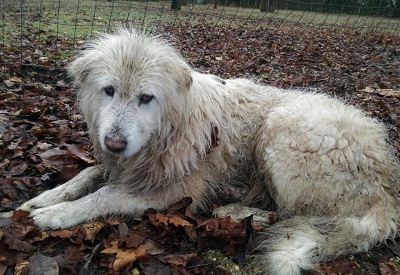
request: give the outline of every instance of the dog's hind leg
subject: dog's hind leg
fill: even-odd
[[[400,207],[397,195],[400,173],[398,159],[392,155],[389,146],[385,141],[386,135],[384,128],[373,120],[367,118],[354,109],[337,104],[333,101],[326,102],[320,101],[318,106],[342,108],[341,112],[333,111],[326,114],[319,108],[314,108],[311,103],[308,115],[290,110],[303,107],[297,105],[286,112],[275,112],[272,120],[268,121],[266,133],[271,133],[261,141],[259,162],[271,180],[266,182],[274,196],[277,206],[277,211],[283,220],[268,228],[262,236],[257,250],[262,252],[255,257],[254,265],[261,273],[276,274],[300,274],[302,270],[316,270],[320,261],[329,260],[340,255],[366,251],[372,246],[396,235],[400,218]],[[306,108],[308,102],[302,102]]]
[[[69,181],[53,189],[44,192],[38,196],[28,201],[21,205],[18,209],[27,211],[31,212],[32,210],[49,206],[57,204],[63,202],[68,201],[75,200],[92,192],[99,188],[105,181],[103,175],[103,169],[99,166],[93,166],[85,169],[79,173],[79,174]]]
[[[326,217],[298,216],[277,223],[269,228],[258,236],[257,244],[259,243],[257,250],[261,253],[255,254],[250,269],[263,275],[265,271],[269,274],[301,274],[302,270],[318,270],[318,262],[331,260],[340,255],[367,251],[370,247],[378,242],[384,242],[386,238],[395,236],[397,229],[397,221],[393,218],[398,216],[390,202],[385,208],[383,201],[380,205],[370,211],[363,217]]]

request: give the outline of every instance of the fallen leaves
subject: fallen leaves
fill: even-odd
[[[177,227],[180,226],[193,226],[193,224],[189,222],[185,219],[184,215],[181,214],[177,211],[188,206],[192,202],[192,198],[184,198],[184,199],[177,203],[172,205],[169,207],[169,211],[166,213],[161,213],[149,214],[149,218],[152,223],[156,226],[165,225],[163,226],[168,227],[169,225],[173,225]]]
[[[380,274],[381,273],[383,275],[399,275],[400,273],[400,268],[395,263],[391,262],[386,262],[382,263],[379,263]]]
[[[386,89],[378,89],[380,88],[375,89],[368,87],[366,87],[363,91],[363,92],[370,93],[376,93],[382,96],[387,97],[400,97],[400,90]]]
[[[246,238],[246,230],[243,222],[236,222],[229,218],[216,218],[206,219],[190,214],[189,207],[191,203],[191,198],[185,198],[162,212],[151,211],[143,216],[141,221],[126,221],[114,218],[109,221],[95,221],[67,229],[51,231],[44,231],[36,227],[26,211],[14,211],[12,218],[6,218],[4,214],[0,221],[0,264],[14,267],[16,271],[22,274],[28,270],[46,270],[51,274],[76,274],[79,269],[89,270],[96,265],[98,271],[112,270],[116,272],[138,268],[150,273],[143,274],[154,274],[153,266],[157,266],[169,273],[185,273],[187,267],[195,274],[209,274],[215,265],[207,263],[207,258],[198,252],[208,247],[225,251],[234,255],[241,250]],[[198,269],[199,264],[204,268]]]
[[[10,222],[0,230],[0,251],[3,251],[0,254],[0,262],[4,264],[9,265],[15,264],[21,262],[21,260],[26,258],[28,255],[36,250],[36,248],[33,244],[35,241],[35,237],[40,236],[41,234],[39,229],[34,226],[32,221],[27,217],[29,213],[20,210],[14,212]],[[35,236],[31,238],[24,238],[28,235],[29,236]]]
[[[27,89],[21,90],[22,94],[11,92],[0,93],[0,106],[6,110],[1,112],[0,121],[3,121],[3,127],[0,133],[0,172],[3,176],[0,180],[0,197],[2,201],[0,209],[11,210],[7,208],[12,206],[15,201],[24,201],[35,193],[52,187],[73,177],[86,167],[93,164],[95,160],[88,151],[90,147],[89,140],[85,131],[86,127],[76,109],[75,101],[73,99],[65,100],[60,99],[74,96],[69,89],[63,88],[55,94],[55,87],[50,92],[40,91],[40,86],[32,85]]]

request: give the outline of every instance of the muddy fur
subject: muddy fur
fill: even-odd
[[[140,215],[148,208],[163,209],[186,196],[193,197],[193,211],[206,207],[221,194],[240,200],[233,207],[239,209],[248,206],[263,208],[272,206],[283,220],[267,228],[259,237],[254,269],[260,273],[279,274],[299,274],[303,270],[316,269],[319,262],[339,255],[364,251],[376,244],[396,235],[400,212],[398,199],[399,169],[398,160],[390,151],[384,126],[357,109],[324,95],[258,85],[246,79],[222,80],[215,76],[194,71],[166,41],[131,30],[121,29],[114,34],[104,34],[91,41],[69,67],[69,72],[80,87],[79,100],[100,164],[86,169],[72,180],[25,203],[21,208],[29,210],[37,225],[47,228],[65,228],[103,216],[117,214]],[[214,210],[217,216],[233,215],[232,205]]]

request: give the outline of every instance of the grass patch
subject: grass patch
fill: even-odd
[[[108,31],[119,25],[129,25],[140,28],[156,26],[161,23],[173,24],[178,23],[185,23],[194,24],[201,22],[230,26],[235,25],[247,25],[251,28],[265,25],[271,20],[279,20],[283,23],[288,22],[307,25],[331,26],[349,28],[357,28],[365,30],[378,30],[398,32],[400,27],[399,19],[341,14],[333,14],[301,11],[279,10],[273,13],[267,13],[261,12],[257,9],[251,9],[219,6],[216,10],[210,5],[196,5],[190,4],[183,6],[181,11],[170,10],[170,2],[163,1],[153,2],[120,1],[60,0],[36,0],[15,2],[10,0],[5,0],[2,7],[4,11],[3,24],[0,28],[5,35],[1,36],[2,41],[6,41],[7,33],[26,30],[36,32],[43,38],[50,36],[67,36],[79,39],[87,37],[98,31]]]

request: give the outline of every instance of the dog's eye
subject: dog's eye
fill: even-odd
[[[143,95],[140,95],[139,102],[139,104],[146,104],[150,102],[154,97],[155,96],[145,94],[141,94]]]
[[[107,95],[113,97],[115,93],[115,90],[113,86],[111,85],[109,85],[105,87],[104,90]]]

